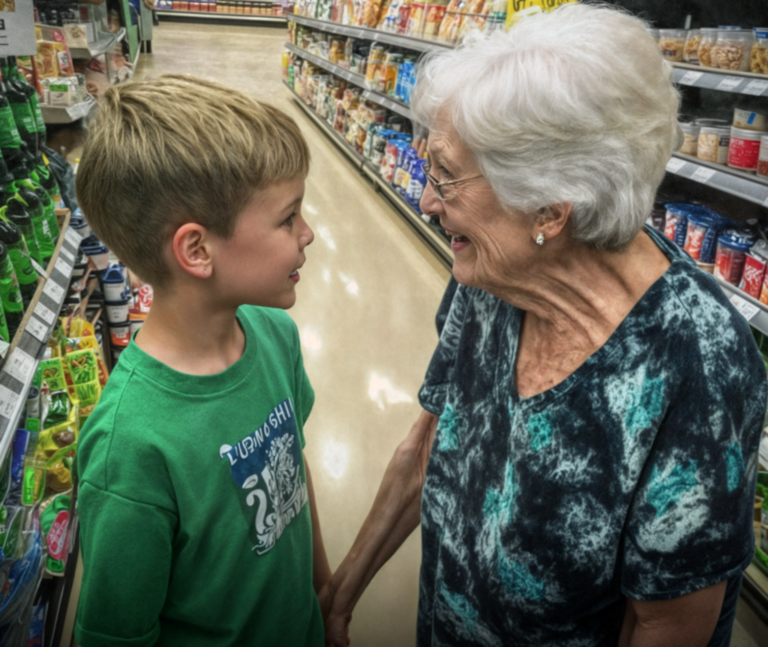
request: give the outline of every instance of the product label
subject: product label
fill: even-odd
[[[705,167],[699,167],[694,173],[691,178],[693,180],[702,183],[707,183],[711,177],[715,175],[716,171]]]
[[[32,267],[28,254],[18,247],[16,248],[9,248],[9,253],[11,257],[13,266],[18,280],[21,285],[28,285],[37,281],[37,275]]]
[[[14,117],[10,105],[0,109],[0,148],[16,149],[20,146],[21,140],[20,135],[16,126]]]
[[[63,510],[58,513],[46,538],[50,557],[56,560],[62,560],[66,552],[66,542],[70,516],[69,511]]]
[[[33,316],[29,320],[25,330],[42,343],[46,340],[48,329],[48,327]],[[37,313],[37,307],[35,311]]]
[[[25,131],[29,133],[36,133],[36,127],[29,104],[25,103],[23,104],[11,104],[11,109],[21,135]]]
[[[732,137],[730,143],[728,159],[728,165],[737,168],[747,170],[756,170],[759,155],[760,143],[759,141],[741,139],[736,137]]]
[[[751,255],[747,255],[743,273],[739,288],[749,295],[756,299],[760,297],[764,276],[765,276],[766,266],[765,262],[756,257]]]

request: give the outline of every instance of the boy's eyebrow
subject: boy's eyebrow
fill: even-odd
[[[298,203],[302,201],[304,197],[304,193],[302,193],[302,194],[293,199],[292,201],[286,204],[285,205],[280,211],[284,211],[290,208],[292,208]]]

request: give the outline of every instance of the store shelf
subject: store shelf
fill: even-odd
[[[406,221],[436,253],[439,259],[450,269],[453,262],[453,256],[448,242],[423,219],[379,174],[377,169],[371,163],[358,153],[326,122],[316,114],[312,107],[308,106],[305,102],[285,80],[284,83],[305,113],[355,165],[358,170],[362,171],[389,200],[400,213]]]
[[[735,170],[723,165],[703,161],[695,157],[675,152],[666,167],[667,172],[707,185],[724,192],[763,206],[768,206],[768,181],[751,174]]]
[[[362,94],[363,98],[374,102],[412,121],[414,116],[406,104],[378,92],[366,89],[365,84],[365,77],[315,55],[311,54],[305,50],[290,43],[285,44],[287,49],[298,56],[359,87],[365,91]]]
[[[196,19],[201,21],[214,20],[212,21],[222,20],[250,22],[275,23],[280,23],[284,24],[287,22],[285,16],[263,15],[239,14],[209,12],[193,11],[169,10],[158,10],[154,13],[160,17],[188,19]]]
[[[45,124],[62,124],[71,123],[87,116],[96,104],[95,100],[92,96],[88,95],[86,101],[70,106],[53,106],[41,104],[41,110]]]
[[[768,77],[747,72],[714,69],[682,63],[673,63],[674,69],[673,79],[675,83],[692,87],[756,96],[768,96]]]
[[[414,51],[425,52],[437,49],[453,48],[452,44],[443,41],[419,38],[363,27],[351,26],[313,18],[291,14],[287,14],[286,18],[291,21],[329,33],[393,45]]]
[[[70,47],[70,53],[73,59],[90,59],[95,57],[112,51],[116,44],[124,39],[126,34],[126,29],[122,28],[116,33],[104,32],[99,35],[100,37],[98,41],[94,43],[89,43],[88,47],[84,48],[80,47]]]
[[[46,269],[48,279],[39,279],[37,289],[18,331],[13,339],[5,361],[0,369],[0,462],[5,460],[22,412],[26,405],[27,395],[39,360],[45,348],[67,292],[73,267],[81,239],[75,231],[68,229],[70,216],[68,213],[61,229],[61,234],[53,255]]]
[[[715,278],[728,299],[741,314],[745,316],[750,325],[764,334],[768,334],[768,306],[753,298],[735,286],[716,276]]]

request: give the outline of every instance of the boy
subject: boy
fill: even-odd
[[[79,506],[84,574],[75,635],[82,647],[130,645],[317,647],[324,644],[321,611],[315,594],[331,578],[315,507],[311,477],[303,459],[303,428],[315,396],[304,371],[296,327],[284,311],[295,303],[295,286],[313,234],[300,213],[310,153],[294,121],[278,110],[211,82],[181,75],[110,88],[91,127],[77,177],[78,198],[92,230],[155,292],[152,309],[144,325],[121,356],[98,405],[79,437]]]

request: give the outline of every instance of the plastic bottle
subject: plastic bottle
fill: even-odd
[[[0,212],[0,241],[7,247],[19,284],[23,302],[25,309],[29,306],[37,288],[38,275],[32,266],[28,250],[23,235],[19,228],[10,222],[4,220],[6,207],[1,207]]]
[[[18,227],[22,233],[23,237],[31,258],[42,265],[42,259],[35,235],[32,221],[23,202],[16,198],[12,198],[8,203],[5,215],[7,220]]]
[[[37,133],[38,145],[38,155],[41,154],[42,148],[46,140],[46,129],[39,101],[39,97],[37,91],[20,71],[16,63],[15,57],[9,57],[10,77],[27,97],[35,124],[35,129]]]
[[[420,200],[426,186],[426,175],[423,168],[426,160],[418,158],[413,161],[411,169],[409,182],[406,194],[406,201],[419,213],[421,213],[420,204]]]
[[[3,79],[5,79],[6,95],[9,101],[16,125],[21,138],[31,150],[36,152],[38,144],[37,137],[37,129],[30,105],[29,100],[24,91],[13,79],[10,70],[8,59],[0,59],[0,68],[2,68]]]
[[[7,96],[7,91],[5,82],[0,82],[0,151],[4,157],[11,155],[13,151],[18,150],[21,140],[19,132],[17,128],[9,100]]]
[[[17,190],[16,198],[24,204],[31,220],[33,227],[34,234],[40,254],[40,260],[36,259],[45,267],[52,256],[55,249],[56,241],[52,239],[45,213],[39,192],[43,194],[50,202],[50,199],[42,188],[38,190],[26,183],[16,182]]]
[[[8,251],[5,245],[0,242],[0,298],[5,315],[9,335],[9,339],[13,337],[18,329],[23,319],[24,313],[24,306],[17,279]]]

